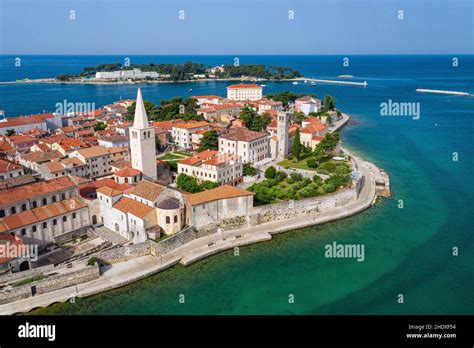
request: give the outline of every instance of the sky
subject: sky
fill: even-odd
[[[119,55],[191,55],[238,54],[243,55],[316,54],[474,54],[474,0],[119,0],[0,0],[0,54]]]

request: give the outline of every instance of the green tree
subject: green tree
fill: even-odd
[[[191,193],[201,192],[203,190],[199,184],[198,183],[196,178],[191,176],[189,176],[183,173],[182,173],[178,175],[177,182],[177,187],[182,190]]]
[[[199,151],[210,150],[218,150],[218,135],[217,131],[213,130],[208,130],[210,131],[205,132],[202,137],[200,141],[200,144]]]
[[[300,139],[300,132],[299,128],[297,128],[295,134],[295,135],[292,146],[291,152],[296,161],[297,161],[300,155],[302,148],[302,147]]]
[[[246,176],[252,176],[256,175],[256,168],[251,165],[251,163],[245,163],[244,166],[243,170],[243,174]]]
[[[107,124],[103,123],[104,122],[99,122],[94,128],[95,131],[99,131],[104,130],[107,128]]]
[[[296,123],[300,125],[301,125],[303,121],[305,118],[305,114],[302,112],[298,112],[294,113],[294,118]]]
[[[277,171],[275,167],[271,166],[266,169],[264,174],[266,179],[274,179],[276,177]]]
[[[324,98],[324,110],[325,112],[334,110],[335,108],[335,101],[333,97],[329,95],[325,95]]]
[[[6,136],[12,136],[16,135],[16,130],[14,129],[7,129],[6,132]]]

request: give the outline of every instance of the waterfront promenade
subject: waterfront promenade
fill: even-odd
[[[345,218],[358,213],[370,207],[376,199],[376,188],[375,181],[378,174],[378,168],[371,163],[353,156],[359,170],[365,178],[360,192],[356,201],[329,211],[308,215],[304,218],[294,218],[283,221],[270,222],[234,230],[222,231],[197,239],[185,244],[178,248],[159,257],[149,255],[135,258],[129,261],[119,263],[108,266],[101,267],[102,274],[99,278],[89,282],[69,287],[6,304],[0,306],[0,315],[6,315],[29,311],[35,308],[48,306],[56,302],[65,302],[78,297],[84,297],[123,286],[154,274],[179,263],[187,265],[222,251],[246,245],[270,240],[272,234],[284,232]]]

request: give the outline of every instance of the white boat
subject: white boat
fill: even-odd
[[[299,82],[295,81],[291,83],[294,85],[298,85],[298,83]]]
[[[310,83],[311,86],[315,86],[316,85],[316,81],[315,83],[314,81]]]
[[[192,89],[189,89],[188,92],[191,93],[192,91]]]
[[[260,84],[260,87],[266,87],[266,85],[264,84]]]
[[[307,83],[307,80],[304,80],[304,83]]]

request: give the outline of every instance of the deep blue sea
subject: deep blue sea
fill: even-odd
[[[35,313],[102,314],[465,314],[474,314],[474,229],[472,224],[474,191],[473,178],[473,138],[474,97],[415,93],[416,88],[450,90],[474,93],[474,56],[447,56],[349,56],[349,67],[343,67],[343,56],[240,56],[240,64],[255,63],[271,66],[289,66],[309,77],[333,79],[342,74],[354,75],[353,81],[367,81],[367,87],[320,84],[313,86],[283,82],[268,82],[263,93],[286,91],[313,93],[322,98],[326,94],[334,95],[338,107],[352,116],[355,122],[341,131],[343,144],[389,172],[393,196],[365,212],[345,220],[278,235],[270,242],[242,248],[238,258],[230,250],[187,267],[178,266],[126,287],[67,304],[55,305]],[[0,107],[8,117],[53,110],[56,102],[95,102],[97,107],[124,98],[135,98],[138,85],[0,84]],[[64,73],[79,73],[83,67],[104,63],[123,62],[123,56],[23,56],[21,67],[15,67],[14,56],[0,56],[0,82],[18,79],[52,77]],[[144,98],[157,103],[164,98],[204,94],[225,95],[227,82],[140,84]],[[207,65],[232,64],[234,56],[131,56],[131,63],[179,63],[189,60]],[[329,259],[324,257],[324,246],[334,241],[341,243],[360,243],[365,245],[365,262],[352,259]],[[420,118],[380,116],[380,104],[387,101],[420,103]],[[178,303],[179,294],[186,294],[186,304]],[[295,294],[295,304],[288,304],[288,294]],[[458,57],[458,67],[452,65],[452,57]],[[399,293],[403,295],[405,303],[397,303]],[[453,256],[453,247],[459,248],[459,255]],[[453,153],[457,154],[458,161],[453,161]],[[397,207],[403,199],[403,210]]]

